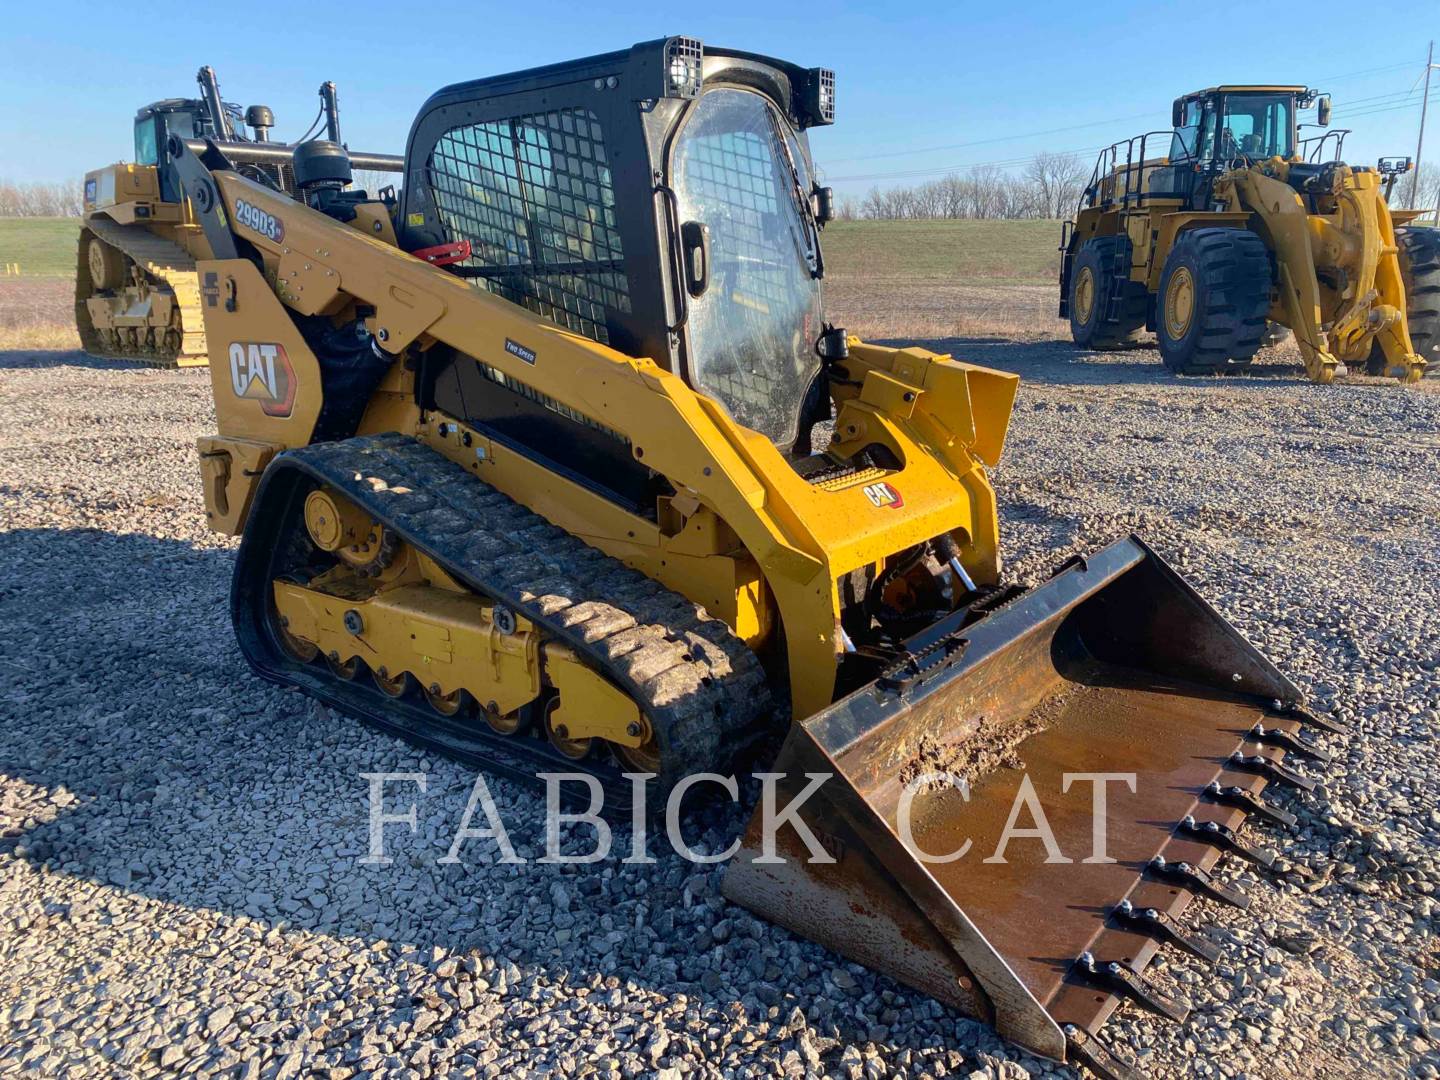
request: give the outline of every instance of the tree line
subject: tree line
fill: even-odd
[[[1072,217],[1093,169],[1074,154],[1041,152],[1017,173],[994,166],[981,166],[912,186],[874,187],[864,197],[838,199],[837,216],[840,220],[971,219],[1061,219]],[[1435,208],[1440,201],[1440,165],[1432,162],[1422,170],[1418,191],[1412,189],[1412,175],[1398,178],[1388,204],[1396,208]]]
[[[953,218],[982,219],[1053,219],[1071,216],[1092,170],[1075,154],[1040,152],[1020,172],[1011,172],[990,164],[915,185],[871,189],[862,199],[840,199],[836,215],[842,219],[891,220]]]
[[[0,217],[78,217],[83,211],[82,181],[16,183],[0,180]]]
[[[863,198],[840,198],[835,213],[840,220],[888,220],[956,218],[979,219],[1066,219],[1074,213],[1091,170],[1076,154],[1041,152],[1016,173],[989,164],[912,186],[874,187]],[[0,179],[0,217],[68,217],[82,214],[82,181],[16,183]],[[1440,202],[1440,165],[1432,162],[1422,172],[1418,191],[1412,196],[1411,176],[1400,177],[1390,200],[1390,206],[1433,208]],[[375,192],[396,179],[390,174],[356,174],[356,186]]]

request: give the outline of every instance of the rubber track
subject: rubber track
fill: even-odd
[[[198,277],[194,259],[180,246],[137,225],[130,226],[99,218],[84,220],[77,252],[76,299],[76,321],[84,352],[99,358],[142,363],[163,367],[202,366],[209,364]],[[91,322],[85,301],[93,292],[85,250],[87,232],[116,248],[133,260],[152,280],[172,293],[181,313],[182,344],[179,352],[126,352],[109,349]]]
[[[1411,340],[1417,354],[1427,362],[1426,377],[1440,377],[1440,228],[1407,226],[1396,230],[1401,252],[1400,265],[1406,293],[1407,322]]]
[[[404,435],[388,434],[311,445],[281,455],[271,468],[297,467],[347,496],[470,587],[517,610],[573,650],[628,693],[651,721],[662,749],[661,793],[687,774],[704,771],[728,775],[738,753],[777,720],[766,676],[756,656],[722,623],[691,602],[550,523],[434,451]],[[542,741],[521,736],[505,740],[507,750],[524,750],[524,743]]]

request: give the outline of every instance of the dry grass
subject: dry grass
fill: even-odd
[[[74,326],[74,284],[63,278],[21,278],[8,280],[0,278],[0,351],[47,350],[71,350],[79,348],[79,339]]]
[[[1068,325],[1056,317],[1057,289],[1043,285],[971,285],[937,281],[889,285],[841,279],[827,284],[826,306],[829,319],[867,340],[927,340],[957,338],[1001,338],[1029,341],[1056,339],[1068,336]]]
[[[1068,328],[1055,317],[1058,289],[1056,282],[1058,224],[1044,221],[836,222],[826,229],[826,306],[829,319],[868,340],[918,340],[1001,337],[1024,340],[1041,340],[1064,335]]]

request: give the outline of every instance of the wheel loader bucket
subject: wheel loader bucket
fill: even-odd
[[[908,642],[910,656],[886,675],[792,728],[724,885],[725,895],[765,917],[993,1025],[1006,1038],[1043,1056],[1085,1063],[1103,1075],[1126,1076],[1127,1066],[1105,1048],[1100,1029],[1122,998],[1181,1020],[1188,1006],[1147,977],[1146,965],[1167,942],[1208,961],[1217,955],[1212,940],[1176,921],[1195,895],[1244,906],[1248,900],[1209,874],[1224,853],[1265,862],[1275,857],[1238,835],[1249,815],[1293,824],[1293,818],[1260,797],[1269,783],[1312,784],[1281,761],[1288,755],[1326,756],[1297,734],[1302,725],[1335,726],[1301,708],[1299,691],[1137,537],[1065,566],[1050,581],[977,621],[942,623]],[[806,829],[834,861],[815,860]],[[812,786],[794,819],[782,811]]]

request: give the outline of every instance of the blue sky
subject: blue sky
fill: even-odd
[[[727,0],[690,9],[637,0],[581,3],[540,0],[511,4],[353,0],[334,5],[249,3],[208,10],[186,5],[138,8],[133,30],[112,4],[73,0],[57,3],[14,3],[5,18],[6,58],[0,73],[0,180],[62,180],[131,154],[130,128],[136,106],[158,98],[195,95],[194,71],[204,62],[216,67],[226,100],[272,105],[280,138],[304,131],[317,110],[316,88],[327,77],[339,83],[343,134],[352,148],[400,153],[414,112],[430,92],[444,84],[618,48],[673,32],[837,71],[837,125],[811,137],[818,166],[843,193],[923,180],[979,163],[1009,164],[1043,149],[1081,151],[1088,162],[1102,143],[1169,123],[1169,103],[1179,93],[1226,81],[1304,82],[1333,92],[1336,126],[1353,126],[1346,159],[1371,164],[1381,154],[1414,154],[1426,41],[1440,35],[1440,2],[1398,0],[1377,13],[1333,0],[1192,4],[1043,2],[885,5],[797,4]],[[1431,107],[1428,161],[1440,166],[1440,108]],[[1432,83],[1432,105],[1440,101],[1439,70]]]

